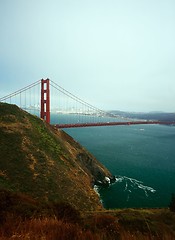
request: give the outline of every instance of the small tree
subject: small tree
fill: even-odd
[[[169,207],[171,211],[175,212],[175,194],[172,194],[171,199],[171,201]]]

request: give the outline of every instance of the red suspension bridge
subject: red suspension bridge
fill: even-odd
[[[115,115],[97,108],[77,97],[66,90],[54,82],[48,79],[43,79],[36,82],[10,94],[0,98],[0,102],[4,102],[17,105],[21,108],[44,119],[48,123],[54,124],[58,128],[88,127],[97,126],[103,126],[126,125],[149,124],[168,124],[170,125],[175,124],[175,121],[171,122],[154,121],[138,121],[125,118],[125,119],[118,115]]]

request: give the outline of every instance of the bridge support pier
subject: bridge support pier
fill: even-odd
[[[50,92],[49,79],[43,80],[45,79],[41,79],[41,108],[40,117],[46,121],[46,122],[50,124]]]

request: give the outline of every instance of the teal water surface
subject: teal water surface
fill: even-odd
[[[92,153],[96,158],[110,170],[113,175],[117,176],[117,180],[116,183],[105,189],[99,189],[99,191],[103,204],[106,208],[141,207],[167,207],[170,201],[172,193],[175,193],[175,126],[157,125],[134,125],[132,126],[116,126],[66,129],[65,131]]]

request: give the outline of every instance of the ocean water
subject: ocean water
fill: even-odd
[[[111,173],[116,176],[117,181],[109,187],[98,189],[101,197],[101,200],[105,208],[116,208],[145,207],[167,207],[170,202],[172,193],[175,193],[175,126],[159,125],[132,125],[128,126],[116,126],[98,127],[76,128],[64,129],[64,130],[96,157],[98,161],[99,161],[108,168]],[[77,122],[77,117],[73,115],[72,116],[64,115],[58,121],[58,114],[57,114],[51,116],[52,124],[60,122],[63,124],[67,117],[69,117],[71,122]]]
[[[111,173],[117,177],[117,181],[108,188],[99,189],[100,196],[104,207],[109,208],[150,207],[167,207],[170,202],[171,194],[175,192],[175,126],[155,125],[138,125],[133,126],[116,126],[66,129],[65,131],[92,153],[95,157],[111,171]]]

